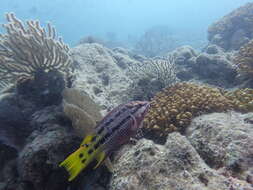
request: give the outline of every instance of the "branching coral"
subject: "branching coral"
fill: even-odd
[[[131,75],[134,76],[133,79],[134,83],[132,83],[128,91],[129,96],[131,100],[149,100],[153,97],[155,93],[159,92],[161,89],[167,87],[165,86],[170,86],[179,81],[179,80],[176,75],[176,68],[174,60],[175,59],[171,56],[166,57],[168,58],[163,58],[149,59],[146,61],[141,62],[137,62],[129,66],[129,70]]]
[[[163,86],[164,87],[169,86],[173,84],[178,81],[176,74],[175,64],[173,56],[169,56],[165,58],[151,59],[147,60],[149,61],[133,63],[129,68],[129,69],[132,73],[140,78],[147,78],[151,79],[153,78],[161,82]]]
[[[235,62],[237,66],[238,64],[238,70],[241,74],[246,76],[253,77],[253,40],[250,41],[250,42],[241,47],[238,53],[235,58]]]
[[[227,92],[224,94],[226,98],[227,98],[232,101],[234,109],[234,110],[242,112],[242,113],[247,112],[252,112],[253,110],[253,89],[247,88],[245,89],[238,89],[234,91],[230,92]]]
[[[247,89],[239,90],[232,92],[227,92],[220,89],[213,88],[206,86],[202,86],[194,84],[188,83],[179,83],[171,87],[165,89],[156,95],[151,102],[151,107],[144,121],[144,129],[146,133],[146,136],[151,138],[159,142],[164,140],[168,133],[175,131],[183,131],[190,123],[192,118],[204,113],[221,112],[231,110],[241,111],[245,112],[249,111],[253,111],[253,98],[252,89]]]
[[[65,75],[70,73],[71,69],[72,61],[69,55],[69,47],[63,43],[62,39],[57,37],[56,33],[55,28],[48,24],[48,31],[41,27],[38,21],[26,21],[27,27],[21,21],[17,19],[13,13],[11,13],[6,15],[8,23],[3,25],[7,32],[6,34],[0,35],[0,86],[17,81],[21,77],[34,77],[35,73],[45,72],[45,73],[56,70],[61,73]]]

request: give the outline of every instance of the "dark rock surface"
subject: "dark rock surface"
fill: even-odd
[[[14,93],[13,92],[11,93],[5,93],[0,95],[0,141],[1,141],[5,144],[13,147],[17,149],[21,149],[24,144],[25,139],[32,131],[32,129],[29,124],[29,115],[36,109],[35,105],[21,98]]]
[[[215,44],[225,49],[226,50],[237,50],[243,45],[253,38],[253,33],[252,35],[253,27],[253,3],[247,3],[247,4],[233,11],[216,22],[211,25],[208,30],[208,39],[210,43]]]
[[[19,155],[18,160],[18,169],[20,176],[21,180],[31,184],[35,189],[46,189],[50,190],[57,189],[67,189],[67,177],[63,170],[58,167],[58,164],[71,152],[78,148],[80,141],[77,137],[70,133],[65,129],[61,126],[57,125],[51,125],[51,126],[42,131],[33,131],[37,134],[32,134],[32,136],[35,136],[24,148]]]

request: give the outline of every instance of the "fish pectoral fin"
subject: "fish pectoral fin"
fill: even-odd
[[[112,174],[113,172],[114,168],[113,170],[113,165],[110,159],[108,158],[106,158],[104,162],[104,164]]]
[[[98,162],[94,168],[95,169],[104,161],[105,157],[105,153],[103,152],[99,153],[96,157],[96,159]]]

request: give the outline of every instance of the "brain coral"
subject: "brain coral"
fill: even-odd
[[[179,131],[183,132],[186,127],[190,124],[192,118],[205,113],[218,112],[222,112],[230,110],[245,111],[253,110],[253,93],[252,95],[253,90],[249,89],[239,90],[232,92],[227,92],[221,89],[214,88],[190,83],[178,83],[171,87],[163,89],[164,90],[160,92],[151,100],[151,108],[145,118],[144,123],[144,133],[147,138],[151,138],[157,142],[163,143],[168,133],[175,131]]]

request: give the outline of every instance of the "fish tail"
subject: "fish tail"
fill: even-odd
[[[78,149],[73,153],[66,158],[63,162],[61,162],[59,166],[65,168],[69,174],[69,179],[67,180],[71,181],[83,170],[86,168],[93,159],[94,155],[90,154],[88,154],[90,147],[83,146],[83,144],[90,142],[90,139],[94,136],[87,136],[84,140],[79,149]]]
[[[62,167],[63,167],[67,170],[69,174],[69,179],[67,180],[71,181],[84,169],[86,168],[88,164],[86,156],[84,156],[86,151],[84,147],[80,147],[79,149],[70,155],[62,162],[61,162],[59,166]],[[79,157],[82,155],[82,158]]]

